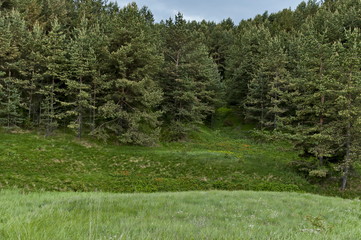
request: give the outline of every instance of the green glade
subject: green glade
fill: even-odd
[[[269,134],[291,142],[305,159],[310,158],[319,166],[309,174],[313,176],[324,176],[326,172],[342,180],[341,189],[347,189],[349,176],[358,174],[357,170],[360,160],[360,67],[360,1],[354,0],[317,2],[313,0],[303,2],[294,10],[286,9],[270,14],[266,12],[236,24],[229,18],[217,23],[206,21],[186,21],[180,12],[173,18],[156,23],[149,9],[132,3],[122,8],[115,3],[101,0],[74,1],[70,0],[8,0],[0,2],[0,125],[9,130],[18,128],[41,132],[48,137],[60,131],[70,131],[80,139],[91,136],[112,143],[149,146],[155,146],[163,141],[189,141],[193,132],[199,130],[203,125],[214,127],[217,120],[217,109],[227,108],[235,110],[238,122],[246,121],[254,125],[265,135]],[[233,120],[224,121],[224,125],[233,125]]]

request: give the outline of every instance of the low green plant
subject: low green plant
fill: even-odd
[[[194,132],[188,142],[166,142],[154,147],[126,146],[108,144],[87,139],[78,140],[67,134],[59,134],[48,138],[30,132],[0,133],[0,189],[16,187],[30,191],[74,191],[89,192],[94,191],[117,192],[153,192],[207,190],[247,190],[311,192],[348,197],[353,197],[359,195],[356,175],[350,182],[350,190],[340,192],[334,180],[327,182],[323,181],[321,185],[306,181],[309,173],[306,177],[291,169],[290,164],[291,160],[300,161],[298,154],[287,143],[277,142],[267,143],[254,141],[250,138],[242,135],[242,131],[236,130],[241,135],[234,135],[231,129],[213,130],[200,126],[198,131]]]
[[[46,240],[50,239],[65,240],[72,239],[76,240],[145,239],[175,240],[180,239],[240,239],[244,240],[259,239],[284,239],[305,240],[322,239],[326,240],[353,239],[361,239],[360,201],[320,196],[307,194],[241,191],[230,192],[220,191],[138,194],[84,193],[56,193],[52,192],[30,193],[23,193],[12,191],[0,191],[0,238],[5,240],[26,239]]]

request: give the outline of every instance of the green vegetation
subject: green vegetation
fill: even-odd
[[[360,201],[317,196],[307,194],[287,193],[251,192],[227,192],[219,191],[174,193],[132,194],[83,193],[35,193],[23,194],[16,191],[0,191],[0,239],[35,239],[39,240],[56,239],[60,240],[75,239],[182,239],[312,239],[336,240],[341,239],[359,239],[361,235]]]
[[[135,192],[178,191],[219,189],[226,190],[241,190],[300,191],[312,191],[312,187],[306,180],[291,169],[287,164],[292,160],[298,159],[297,155],[289,146],[280,144],[258,144],[250,140],[233,138],[222,135],[219,131],[213,131],[203,128],[200,132],[194,135],[194,140],[188,142],[170,143],[165,143],[157,147],[119,146],[74,139],[71,135],[60,135],[50,138],[30,133],[15,134],[1,133],[0,156],[1,167],[0,172],[0,183],[2,188],[17,187],[30,190],[65,191],[90,191]]]
[[[287,9],[271,14],[267,12],[234,25],[230,18],[219,23],[203,21],[186,21],[181,13],[170,19],[156,23],[150,10],[133,3],[121,8],[116,3],[100,0],[1,0],[0,5],[0,126],[8,129],[17,128],[40,132],[47,136],[67,128],[80,139],[91,137],[121,144],[152,146],[168,141],[186,141],[198,126],[206,125],[212,127],[235,126],[237,122],[249,121],[263,131],[269,131],[283,141],[289,141],[302,155],[313,159],[312,167],[309,172],[310,176],[330,177],[344,189],[352,187],[348,180],[355,174],[361,159],[361,96],[361,21],[361,2],[357,0],[333,0],[301,2],[295,10]],[[238,113],[230,115],[229,108]]]
[[[277,13],[259,15],[235,25],[230,18],[219,23],[203,21],[186,21],[181,13],[170,19],[156,23],[150,10],[133,3],[121,8],[117,4],[103,0],[0,0],[0,126],[8,129],[19,128],[40,132],[48,136],[67,128],[80,139],[90,137],[121,144],[153,146],[162,141],[186,141],[199,126],[205,125],[214,127],[235,126],[235,122],[250,121],[263,131],[269,131],[283,141],[289,141],[302,155],[313,159],[313,166],[309,172],[310,176],[324,177],[331,174],[343,190],[353,184],[348,181],[357,170],[361,157],[361,96],[361,24],[359,20],[361,5],[360,0],[334,0],[301,2],[295,10],[285,9]],[[228,109],[234,110],[239,114],[229,114]]]
[[[331,0],[302,2],[295,10],[285,9],[277,13],[259,15],[235,25],[230,18],[219,23],[186,21],[181,13],[170,19],[156,23],[150,10],[133,3],[121,8],[114,2],[103,0],[0,0],[0,191],[0,238],[11,239],[197,239],[258,239],[266,236],[272,239],[360,239],[360,201],[320,197],[299,193],[314,193],[350,198],[361,195],[361,0]],[[216,192],[219,190],[244,190],[288,192],[292,193]]]
[[[156,147],[126,146],[114,145],[91,141],[74,139],[73,135],[59,134],[55,137],[47,138],[43,136],[27,132],[17,133],[1,133],[0,156],[0,188],[11,188],[16,187],[29,191],[93,191],[116,192],[150,192],[208,190],[249,190],[311,192],[331,195],[341,195],[347,197],[357,196],[360,192],[357,186],[360,181],[358,176],[353,176],[353,183],[347,191],[339,191],[338,185],[333,182],[329,177],[313,178],[296,170],[307,168],[294,166],[302,160],[289,144],[277,142],[271,143],[260,143],[247,137],[248,132],[240,129],[236,132],[230,128],[222,131],[202,128],[199,132],[195,132],[189,142],[163,143]],[[313,179],[319,180],[317,184],[311,184]]]

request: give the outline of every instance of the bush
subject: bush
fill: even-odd
[[[290,165],[293,169],[302,174],[310,181],[313,182],[320,182],[326,180],[326,178],[330,176],[330,170],[326,167],[328,166],[319,166],[316,162],[315,160],[308,161],[304,160],[300,160],[296,161],[293,161],[288,164]]]

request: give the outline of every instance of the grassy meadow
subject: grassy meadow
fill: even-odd
[[[123,146],[98,142],[87,139],[78,140],[70,135],[62,134],[47,138],[35,133],[19,131],[15,133],[1,131],[0,154],[0,239],[46,240],[51,239],[95,239],[99,240],[132,239],[294,239],[361,239],[361,204],[359,200],[350,200],[308,194],[342,195],[337,186],[311,184],[289,166],[289,162],[300,158],[288,144],[279,142],[261,143],[249,137],[247,126],[235,131],[228,130],[220,131],[203,128],[186,142],[162,143],[153,147]],[[352,196],[357,196],[358,192],[356,187],[350,190]]]
[[[178,191],[211,190],[257,190],[280,191],[301,191],[311,192],[316,189],[301,176],[289,168],[288,162],[297,159],[298,155],[289,146],[282,144],[265,144],[256,143],[246,137],[227,135],[207,129],[203,129],[189,142],[165,143],[155,147],[121,146],[74,139],[71,135],[60,135],[50,138],[31,133],[1,133],[0,153],[0,188],[11,188],[15,187],[31,191],[91,191],[114,192],[155,192]]]
[[[303,239],[352,240],[361,238],[361,202],[357,200],[347,200],[339,198],[326,197],[308,194],[241,191],[221,191],[166,193],[154,193],[150,194],[140,193],[133,194],[99,193],[21,193],[17,191],[1,191],[0,196],[0,239],[31,239],[42,240],[95,239],[99,240],[130,239],[243,239]]]

